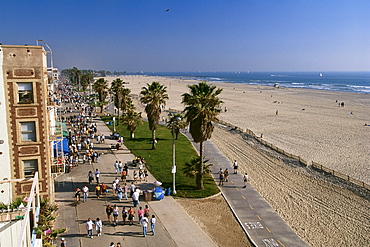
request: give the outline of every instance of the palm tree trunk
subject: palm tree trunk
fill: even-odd
[[[152,150],[155,150],[156,148],[156,140],[155,129],[153,129],[152,132]]]
[[[200,142],[200,159],[198,171],[196,178],[197,189],[202,190],[204,189],[203,182],[203,142]]]
[[[117,123],[117,127],[119,124],[119,120],[120,114],[119,116],[120,112],[120,106],[121,106],[120,102],[121,104],[120,99],[118,99],[118,112]]]

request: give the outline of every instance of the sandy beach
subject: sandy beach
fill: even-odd
[[[369,184],[370,180],[369,152],[370,144],[370,127],[363,124],[370,124],[370,95],[300,89],[277,88],[212,82],[215,86],[223,88],[220,98],[224,101],[223,108],[227,107],[227,112],[221,112],[220,119],[244,129],[249,129],[258,135],[262,134],[265,140],[288,152],[301,157],[309,163],[313,161]],[[269,155],[255,147],[255,143],[246,141],[241,135],[222,127],[215,129],[212,140],[229,160],[238,159],[242,171],[248,171],[252,185],[272,206],[302,239],[312,246],[368,246],[370,242],[368,234],[370,222],[369,190],[356,191],[348,189],[344,185],[326,181],[326,177],[311,173],[310,169],[287,166],[280,158]],[[182,110],[181,94],[188,91],[187,85],[198,81],[187,81],[160,77],[138,76],[124,76],[122,81],[129,82],[126,86],[132,90],[132,94],[138,95],[142,87],[153,81],[158,81],[166,86],[170,98],[167,102],[166,108]],[[344,107],[337,106],[341,101],[345,103]],[[109,82],[115,78],[108,78]]]
[[[310,163],[315,162],[370,184],[370,126],[364,126],[365,122],[370,125],[370,96],[366,94],[358,94],[315,90],[279,88],[211,82],[215,86],[223,88],[220,98],[224,101],[223,108],[227,107],[227,111],[220,114],[219,119],[244,129],[250,129],[257,135],[263,134],[263,138],[267,141],[288,152],[299,156]],[[159,81],[167,87],[169,98],[166,107],[180,110],[184,109],[181,103],[181,94],[188,91],[187,85],[198,81],[179,80],[162,77],[136,76],[123,76],[123,80],[130,83],[126,86],[132,90],[132,94],[138,95],[142,87],[153,81]],[[337,106],[342,102],[346,103],[344,107]],[[109,82],[115,78],[108,78]]]

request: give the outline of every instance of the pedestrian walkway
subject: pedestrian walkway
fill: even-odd
[[[215,164],[211,168],[213,178],[217,183],[219,180],[219,173],[220,168],[227,169],[230,171],[229,182],[224,183],[224,185],[219,187],[224,197],[230,206],[233,212],[243,229],[255,246],[277,247],[278,246],[308,246],[305,242],[298,237],[295,233],[274,210],[254,188],[251,184],[248,184],[246,188],[243,188],[243,174],[233,174],[233,168],[230,162],[217,148],[210,140],[204,142],[205,158],[209,160],[209,163]],[[193,142],[190,133],[184,132],[195,148],[199,152],[199,145]]]
[[[115,226],[108,222],[105,210],[107,204],[119,206],[120,212],[123,206],[128,207],[133,205],[132,199],[119,201],[117,197],[113,194],[111,188],[112,182],[117,176],[113,165],[117,159],[125,163],[134,159],[133,154],[124,146],[120,150],[112,152],[109,147],[117,141],[108,139],[111,133],[109,129],[100,118],[93,119],[97,124],[98,133],[103,134],[106,138],[106,143],[102,144],[94,143],[94,149],[102,153],[99,163],[86,164],[73,168],[70,173],[63,174],[55,179],[56,201],[59,206],[58,217],[56,223],[56,228],[64,227],[68,227],[69,231],[62,236],[66,238],[68,246],[80,246],[84,247],[93,246],[109,246],[109,242],[120,243],[124,246],[206,246],[216,246],[211,240],[171,196],[166,196],[163,200],[159,201],[154,200],[149,202],[140,201],[140,206],[149,205],[150,211],[150,215],[155,214],[157,219],[156,228],[156,233],[153,237],[148,226],[148,233],[147,237],[143,237],[141,225],[139,225],[136,217],[134,225],[123,225],[121,213],[119,215],[119,224]],[[100,182],[107,184],[110,191],[107,196],[100,199],[96,197],[94,192],[95,184],[87,184],[88,179],[87,175],[89,171],[94,171],[98,168],[101,173]],[[87,232],[85,228],[85,224],[88,218],[92,218],[93,222],[98,216],[103,222],[103,234],[97,238],[95,231],[93,240],[87,236]],[[90,192],[89,197],[86,203],[81,202],[76,206],[74,202],[74,189],[77,187],[82,188],[83,185],[88,185]],[[153,189],[155,179],[149,172],[149,177],[148,182],[139,182],[138,187],[142,190]],[[138,169],[130,165],[129,172],[128,183],[131,183],[133,170]],[[139,208],[135,208],[136,213]]]

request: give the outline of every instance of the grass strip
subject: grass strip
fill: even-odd
[[[172,175],[171,171],[172,163],[172,136],[171,131],[166,126],[158,125],[156,132],[157,146],[157,150],[152,150],[151,137],[152,135],[148,123],[144,121],[143,124],[138,126],[135,132],[135,139],[129,139],[129,131],[126,130],[126,126],[120,125],[116,126],[116,132],[124,137],[125,145],[136,156],[140,156],[144,157],[149,171],[157,180],[163,183],[162,187],[172,189]],[[196,185],[195,178],[190,178],[186,177],[182,170],[185,163],[190,162],[191,158],[198,156],[189,140],[184,135],[179,135],[178,140],[175,141],[176,149],[176,164],[177,168],[176,179],[176,185],[177,197],[196,198],[204,198],[220,192],[211,175],[204,175],[204,190],[196,190],[195,183]],[[112,117],[106,116],[101,116],[101,118],[105,123],[112,122]],[[107,125],[113,132],[113,125]]]

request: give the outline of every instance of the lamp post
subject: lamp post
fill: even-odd
[[[113,122],[113,128],[114,134],[116,132],[115,123],[115,117],[112,118]]]
[[[180,121],[182,119],[179,117],[177,117],[172,119],[172,165],[173,183],[173,190],[172,194],[175,195],[176,193],[176,181],[175,183],[176,175],[176,165],[175,148],[175,123],[176,121]]]

